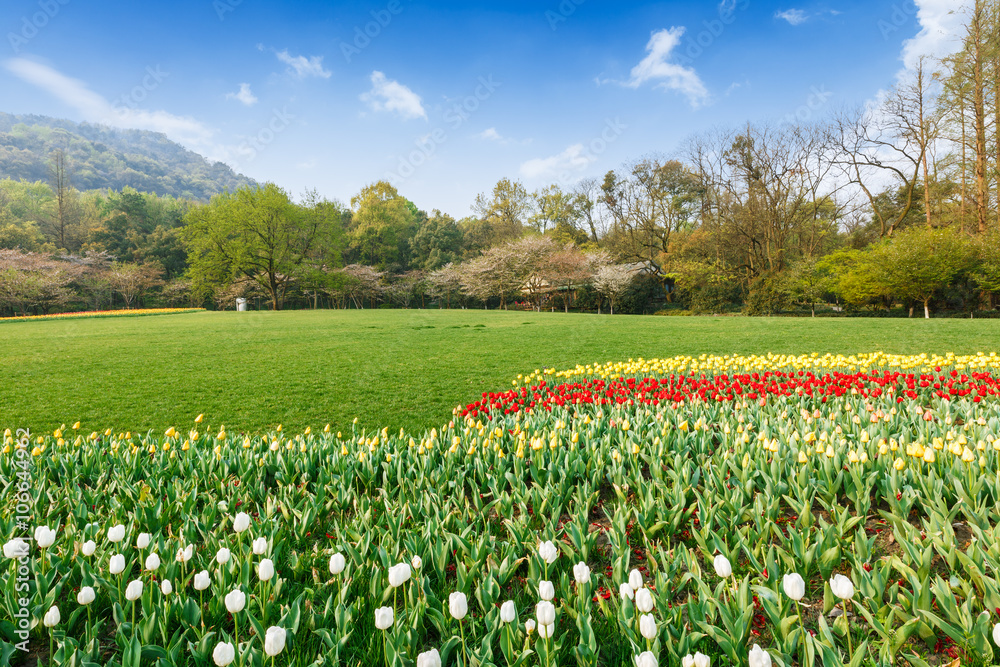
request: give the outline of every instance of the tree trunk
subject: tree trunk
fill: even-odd
[[[929,308],[929,300],[931,299],[926,299],[923,301],[924,309],[925,319],[930,319]]]

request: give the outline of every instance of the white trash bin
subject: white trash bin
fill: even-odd
[[[248,309],[247,305],[248,303],[246,298],[237,298],[236,301],[237,311],[241,312],[249,310]]]

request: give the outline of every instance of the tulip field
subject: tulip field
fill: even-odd
[[[289,432],[279,426],[256,434],[231,432],[207,414],[148,433],[124,432],[105,424],[72,423],[39,435],[5,431],[0,463],[4,560],[0,560],[0,664],[97,666],[323,666],[679,666],[996,665],[1000,659],[1000,355],[899,355],[851,355],[673,357],[530,371],[463,401],[434,428],[413,432],[346,425]]]

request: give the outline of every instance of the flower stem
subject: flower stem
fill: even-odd
[[[843,607],[849,651],[848,658],[848,662],[852,661],[853,655],[850,623],[847,610],[849,605],[849,601],[844,599]]]

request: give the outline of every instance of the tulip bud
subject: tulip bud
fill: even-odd
[[[634,590],[629,583],[625,582],[620,585],[619,591],[622,600],[628,599],[631,600],[633,599],[635,594]]]
[[[286,631],[282,628],[273,625],[266,630],[264,642],[264,650],[267,655],[273,657],[279,654],[284,649],[286,641]]]
[[[240,533],[244,532],[249,528],[251,520],[249,515],[244,512],[239,512],[233,520],[233,528],[236,533]]]
[[[143,582],[137,579],[130,582],[126,587],[125,596],[128,601],[133,601],[137,600],[141,597],[143,589]]]
[[[549,601],[545,601],[543,600],[536,605],[536,616],[540,625],[548,625],[554,623],[555,619],[555,609],[553,604]]]
[[[235,649],[232,643],[221,642],[215,646],[213,653],[213,660],[218,667],[225,667],[233,662],[235,658]]]
[[[137,539],[136,545],[139,550],[144,549],[148,547],[150,543],[151,539],[151,533],[140,533]]]
[[[640,617],[640,632],[644,638],[651,640],[655,639],[657,635],[656,621],[652,614],[645,614]]]
[[[559,553],[557,548],[552,541],[547,541],[539,544],[538,551],[539,557],[548,564],[552,564],[557,560]]]
[[[207,570],[203,570],[194,576],[194,586],[195,590],[200,591],[206,590],[210,585],[210,576]]]
[[[115,543],[119,542],[123,540],[125,535],[125,529],[124,525],[118,524],[108,530],[107,538],[110,542]]]
[[[34,532],[34,538],[37,545],[41,548],[47,548],[53,544],[56,536],[56,532],[46,526],[37,526]]]
[[[420,556],[414,555],[411,561],[411,566],[413,570],[419,570],[422,565],[422,560]]]
[[[511,600],[508,600],[501,605],[500,612],[500,620],[504,623],[511,623],[516,619],[517,615],[515,603]]]
[[[264,537],[259,537],[252,542],[252,550],[255,555],[262,555],[266,553],[268,546],[267,539]]]
[[[275,570],[273,562],[269,559],[264,558],[258,566],[258,577],[260,581],[268,581],[275,575]]]
[[[228,510],[228,503],[225,501],[220,501],[217,503],[217,507],[218,511],[223,512],[227,512]]]
[[[86,606],[93,602],[96,598],[96,594],[93,588],[89,586],[83,586],[80,590],[77,596],[77,600],[78,604]]]
[[[551,601],[554,597],[555,592],[553,583],[550,581],[541,581],[539,584],[539,597],[545,601]]]
[[[829,583],[832,591],[834,595],[842,600],[846,600],[850,599],[854,596],[855,590],[853,583],[850,579],[840,574],[835,574]]]
[[[534,632],[536,628],[536,624],[533,619],[529,619],[526,621],[525,628],[526,634],[530,636]]]
[[[215,559],[217,563],[221,565],[226,563],[230,561],[231,556],[231,552],[228,548],[222,547],[218,551]]]
[[[244,609],[246,602],[246,597],[242,590],[238,589],[233,589],[230,593],[226,595],[224,599],[225,605],[228,611],[233,614],[238,613]]]
[[[643,587],[643,580],[642,575],[637,569],[633,569],[629,574],[629,586],[635,591],[636,591]]]
[[[748,656],[749,663],[749,667],[771,667],[772,663],[770,655],[756,644],[754,644]]]
[[[590,581],[591,571],[589,567],[586,563],[581,561],[574,566],[573,570],[574,578],[578,584],[584,585]]]
[[[650,651],[646,651],[634,657],[634,662],[636,667],[658,667],[658,662],[656,656]],[[686,663],[684,667],[690,667]]]
[[[120,574],[125,568],[125,560],[123,555],[119,554],[114,554],[109,560],[109,570],[111,574]]]
[[[173,593],[173,587],[171,581],[166,579],[161,582],[161,592],[165,597]]]
[[[449,597],[449,611],[453,618],[457,620],[462,620],[466,615],[468,611],[468,602],[465,593],[459,592],[452,592]]]
[[[437,649],[432,649],[428,651],[418,654],[416,667],[441,667],[442,665],[440,654]]]
[[[84,556],[89,557],[95,553],[96,549],[96,544],[93,540],[89,540],[83,544],[81,548],[81,552]]]
[[[732,575],[732,567],[730,562],[724,555],[720,554],[714,558],[713,564],[716,574],[722,578],[726,578]]]
[[[377,629],[382,630],[386,630],[393,625],[393,609],[390,607],[381,607],[375,610],[375,624]]]
[[[783,576],[783,587],[784,591],[789,598],[796,601],[801,600],[805,593],[805,583],[803,578],[798,573],[790,573]]]
[[[61,618],[59,610],[57,606],[52,606],[46,613],[43,618],[43,624],[45,627],[52,628],[59,624]]]
[[[648,588],[642,588],[635,592],[635,601],[636,607],[640,612],[645,613],[651,612],[654,606],[654,601]]]
[[[150,571],[154,571],[159,568],[161,562],[159,556],[155,552],[150,554],[147,557],[145,561],[145,569]]]
[[[396,588],[398,587],[410,579],[411,575],[410,565],[404,563],[400,563],[390,567],[388,571],[388,580],[391,587]]]

